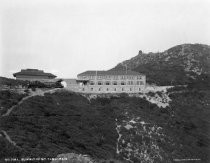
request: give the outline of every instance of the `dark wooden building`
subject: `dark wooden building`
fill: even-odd
[[[21,80],[36,81],[45,81],[54,79],[58,76],[54,76],[56,75],[50,73],[46,73],[42,70],[34,69],[22,69],[21,71],[13,74],[14,77],[16,77],[16,79]]]

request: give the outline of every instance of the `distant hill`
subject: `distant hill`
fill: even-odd
[[[167,50],[163,52],[153,53],[152,52],[148,53],[144,53],[140,50],[138,55],[128,60],[124,61],[116,66],[111,70],[120,70],[125,69],[125,65],[130,69],[139,72],[147,74],[147,82],[152,83],[159,85],[173,85],[186,84],[195,80],[201,75],[205,75],[209,76],[210,72],[210,46],[201,44],[181,44],[183,45],[178,45]]]

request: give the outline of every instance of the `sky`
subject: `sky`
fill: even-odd
[[[26,68],[35,68],[45,70],[43,71],[53,73],[60,78],[75,78],[77,74],[87,70],[107,70],[112,68],[121,62],[137,55],[139,50],[146,52],[160,52],[179,44],[188,43],[198,43],[210,45],[210,0],[0,0],[0,76],[13,78],[12,74]]]

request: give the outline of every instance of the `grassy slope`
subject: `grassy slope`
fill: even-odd
[[[87,99],[78,95],[63,92],[61,93],[51,95],[49,94],[43,97],[34,97],[22,104],[15,110],[12,113],[9,117],[5,117],[0,120],[2,120],[1,127],[7,131],[14,141],[16,141],[17,145],[24,149],[22,155],[38,157],[42,156],[45,157],[54,157],[58,154],[62,153],[66,153],[74,151],[81,153],[89,154],[95,157],[106,158],[112,157],[115,152],[115,141],[117,138],[117,134],[115,131],[114,116],[102,107],[90,105]],[[1,152],[5,150],[3,148]]]

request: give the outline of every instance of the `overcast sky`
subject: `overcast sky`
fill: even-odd
[[[169,48],[182,43],[200,43],[210,45],[210,0],[0,0],[0,76],[12,77],[12,73],[24,68],[35,68],[42,69],[47,72],[51,72],[55,74],[59,77],[70,78],[76,77],[77,74],[87,70],[104,70],[112,68],[117,64],[138,54],[139,49],[145,52],[154,52],[167,50]]]

